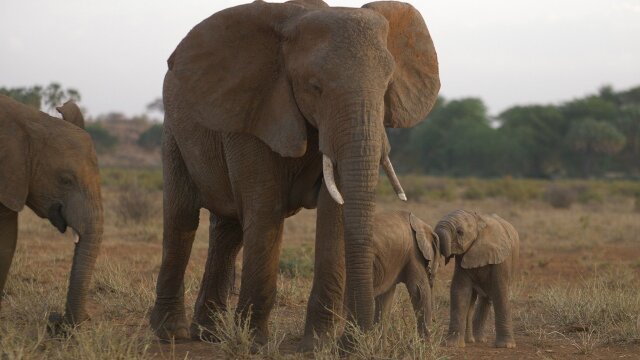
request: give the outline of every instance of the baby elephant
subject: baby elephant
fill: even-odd
[[[439,253],[437,236],[431,227],[409,212],[403,211],[377,213],[375,218],[373,233],[374,272],[375,315],[375,321],[379,322],[382,317],[388,316],[393,301],[396,285],[403,282],[408,289],[416,316],[418,332],[425,337],[429,336],[428,326],[432,319],[432,293],[433,283],[437,269],[437,257]]]
[[[496,347],[514,348],[516,346],[513,333],[510,306],[508,301],[510,284],[516,265],[519,253],[519,237],[514,227],[503,219],[496,215],[481,215],[463,210],[456,210],[445,216],[436,226],[435,231],[440,241],[440,250],[447,264],[450,258],[455,256],[455,270],[451,284],[450,301],[450,322],[447,339],[449,345],[464,347],[466,342],[485,342],[484,326],[492,304],[495,312]]]

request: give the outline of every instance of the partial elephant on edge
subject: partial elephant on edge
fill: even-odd
[[[87,294],[101,243],[103,228],[103,213],[96,153],[90,136],[83,128],[84,120],[78,106],[70,102],[59,108],[64,120],[50,116],[0,94],[0,294],[3,290],[16,247],[18,231],[18,214],[26,205],[42,218],[46,218],[63,234],[69,226],[75,234],[75,248],[64,315],[53,314],[51,319],[56,325],[81,323],[89,318],[86,308]]]
[[[486,342],[485,324],[492,306],[495,312],[496,347],[514,348],[516,344],[514,339],[509,296],[510,285],[517,267],[519,255],[519,236],[514,227],[496,214],[488,215],[481,215],[463,210],[456,210],[446,215],[436,226],[436,232],[440,241],[440,250],[446,261],[455,256],[455,268],[450,290],[450,321],[447,339],[449,345],[464,347],[466,342]]]
[[[162,262],[157,282],[157,295],[150,322],[157,335],[163,339],[200,338],[214,331],[212,313],[225,308],[234,259],[240,247],[244,245],[242,278],[238,306],[241,317],[251,311],[251,324],[257,344],[266,342],[268,318],[275,300],[278,264],[284,219],[304,208],[318,208],[314,284],[308,304],[304,337],[328,334],[334,322],[334,309],[341,309],[345,287],[348,317],[365,330],[373,326],[374,308],[371,243],[379,169],[382,164],[400,197],[406,198],[388,159],[389,146],[384,127],[410,127],[425,119],[435,102],[440,85],[435,47],[420,13],[410,5],[398,2],[373,2],[361,8],[332,8],[318,0],[298,0],[285,3],[254,2],[220,11],[195,26],[170,55],[163,90],[165,110],[163,151],[164,193],[164,229]],[[202,206],[211,211],[209,252],[191,326],[187,320],[184,305],[184,275]]]

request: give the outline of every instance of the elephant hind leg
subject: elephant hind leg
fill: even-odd
[[[467,315],[465,335],[465,342],[470,343],[474,343],[476,340],[474,336],[472,323],[473,325],[474,314],[476,310],[476,301],[478,297],[478,292],[474,289],[472,293],[468,310]]]
[[[162,340],[181,339],[189,338],[189,327],[184,306],[184,276],[191,252],[192,245],[199,222],[199,214],[200,204],[197,191],[190,178],[187,170],[175,141],[165,126],[165,137],[163,147],[164,200],[163,207],[164,215],[163,250],[162,261],[157,281],[155,305],[151,313],[151,325],[157,336]]]
[[[0,205],[0,305],[2,299],[4,288],[17,243],[17,229],[18,225],[17,222],[18,214],[8,209],[1,204]]]
[[[195,339],[201,339],[214,340],[215,328],[215,312],[226,310],[229,291],[233,287],[235,259],[242,245],[242,228],[237,220],[221,218],[211,214],[210,219],[209,249],[207,260],[199,294],[196,302],[193,322],[191,326],[191,336]]]

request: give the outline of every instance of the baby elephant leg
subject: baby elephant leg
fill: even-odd
[[[510,306],[508,297],[509,295],[508,286],[503,282],[499,281],[493,294],[493,301],[495,313],[495,317],[496,339],[495,346],[502,348],[515,348],[516,344],[514,338]]]
[[[458,263],[456,266],[451,284],[450,293],[450,319],[449,328],[446,340],[448,346],[465,347],[466,322],[471,298],[473,292],[471,279],[462,269],[458,268]]]
[[[374,322],[377,324],[384,320],[388,319],[390,314],[391,308],[393,304],[394,297],[396,286],[397,285],[393,285],[390,289],[383,293],[379,295],[375,298],[375,315]]]
[[[485,328],[485,324],[490,312],[491,303],[489,298],[485,296],[479,296],[473,319],[473,335],[476,341],[483,343],[486,342]]]
[[[469,308],[467,314],[466,324],[465,337],[465,343],[475,343],[474,333],[472,329],[472,325],[475,311],[476,301],[478,297],[477,291],[473,290],[472,289],[472,293],[470,301]]]

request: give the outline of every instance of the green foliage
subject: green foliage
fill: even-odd
[[[34,86],[30,87],[26,87],[10,88],[0,87],[0,94],[8,96],[24,104],[35,108],[40,109],[42,101],[42,87],[38,86]]]
[[[162,142],[163,124],[154,124],[142,133],[140,135],[137,141],[137,144],[142,147],[150,150],[160,148]]]
[[[432,112],[424,122],[411,129],[389,129],[387,134],[392,147],[391,156],[399,173],[423,173],[440,176],[457,176],[498,177],[504,176],[548,178],[604,175],[612,173],[636,177],[640,176],[640,113],[640,87],[618,92],[605,85],[597,94],[569,101],[559,105],[541,105],[515,106],[504,111],[495,119],[490,117],[482,100],[475,98],[466,98],[454,100],[439,98]],[[466,195],[472,198],[481,195],[476,189],[471,189]],[[510,189],[512,197],[528,196],[524,192],[518,195],[518,189]],[[420,196],[424,189],[414,189]]]
[[[101,183],[103,187],[122,188],[134,183],[138,187],[147,191],[157,191],[163,189],[162,169],[137,169],[115,168],[103,168],[101,171]]]
[[[314,260],[313,249],[307,243],[301,246],[288,248],[284,248],[280,257],[279,268],[282,274],[290,278],[299,277],[297,276],[308,278],[312,277]]]
[[[118,143],[118,139],[102,126],[98,124],[89,124],[85,126],[85,130],[89,133],[94,143],[97,153],[105,152],[111,149]]]
[[[54,110],[55,107],[61,105],[68,100],[73,100],[77,102],[81,100],[81,96],[78,90],[71,88],[65,88],[59,83],[53,82],[45,87],[39,86],[26,87],[8,88],[0,88],[0,93],[11,97],[18,101],[40,110],[44,101],[45,109],[50,112]]]

